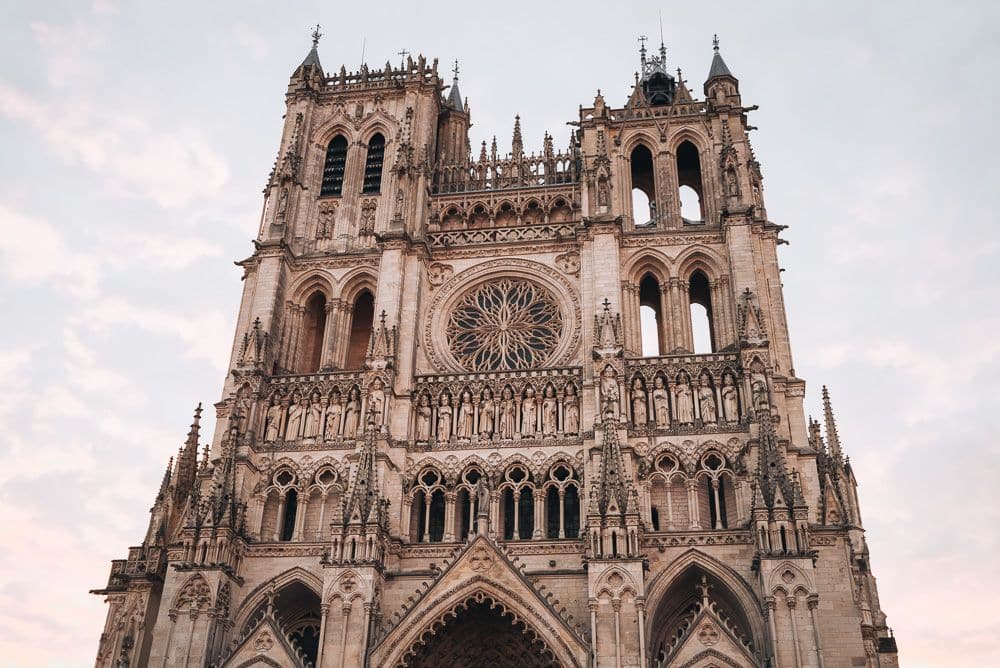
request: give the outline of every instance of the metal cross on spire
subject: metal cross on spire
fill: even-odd
[[[410,52],[404,48],[399,52],[396,54],[401,56],[401,64],[402,62],[401,68],[406,66],[405,65],[406,58],[410,53]]]
[[[459,62],[457,58],[454,62],[453,73],[454,77],[457,81],[459,74]]]
[[[713,34],[713,48],[715,52],[719,52],[719,40],[717,34]]]
[[[317,23],[311,35],[313,47],[317,47],[320,39],[323,35],[320,31],[321,25]]]

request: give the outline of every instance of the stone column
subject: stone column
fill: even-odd
[[[791,623],[792,641],[794,649],[795,668],[801,668],[802,662],[800,646],[798,636],[797,624],[795,612],[797,604],[796,596],[792,595],[788,595],[785,600],[789,614]]]
[[[455,538],[454,526],[455,522],[455,510],[456,492],[445,492],[445,523],[443,539],[444,542],[453,542]]]
[[[810,613],[810,618],[813,632],[817,664],[819,668],[825,668],[820,633],[820,627],[817,618],[817,609],[819,601],[819,594],[812,594],[807,597],[807,603]]]
[[[765,599],[765,605],[767,612],[768,624],[771,640],[773,657],[775,666],[781,666],[778,650],[778,641],[775,618],[776,612],[776,600],[774,596],[767,596]]]

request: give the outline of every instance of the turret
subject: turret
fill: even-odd
[[[740,106],[739,81],[731,72],[720,53],[718,38],[716,34],[713,38],[713,56],[708,76],[703,88],[707,103],[712,107],[716,108],[724,106]]]
[[[438,164],[443,166],[463,164],[468,160],[470,151],[468,133],[471,126],[468,104],[463,99],[459,90],[459,67],[457,59],[454,65],[452,83],[447,97],[442,101],[438,124],[438,136],[436,160]]]

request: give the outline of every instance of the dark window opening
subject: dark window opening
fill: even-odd
[[[302,360],[299,373],[311,373],[319,370],[321,361],[323,344],[326,325],[326,298],[321,292],[315,292],[306,303]]]
[[[328,144],[324,168],[320,196],[338,196],[342,194],[348,142],[344,136],[337,136]]]
[[[676,156],[678,183],[680,190],[681,216],[685,224],[701,224],[705,219],[702,178],[699,153],[696,147],[690,141],[685,141],[678,147]]]
[[[651,507],[651,519],[652,527],[654,531],[659,531],[660,529],[659,510],[655,507]]]
[[[291,488],[286,494],[284,516],[282,526],[282,530],[280,539],[283,541],[288,541],[292,539],[294,532],[297,510],[297,491]]]
[[[429,525],[429,536],[430,542],[441,542],[443,539],[445,519],[445,504],[444,491],[437,490],[431,494]]]
[[[353,309],[349,342],[347,353],[346,369],[359,369],[363,367],[372,331],[374,316],[374,297],[370,291],[365,290],[356,298]]]
[[[630,160],[631,169],[632,205],[633,223],[639,227],[656,224],[655,189],[654,172],[652,155],[649,149],[643,145],[639,145],[632,152]]]
[[[380,193],[385,149],[385,138],[380,134],[376,134],[369,140],[365,166],[362,194]]]
[[[658,281],[650,274],[646,274],[639,284],[640,312],[640,325],[642,356],[647,357],[658,356],[665,353],[666,346],[663,339],[664,331],[664,320],[662,314],[662,297]]]
[[[519,502],[518,515],[518,537],[522,539],[531,539],[533,534],[534,512],[534,503],[533,491],[526,487],[521,489]]]
[[[693,352],[699,354],[715,352],[715,338],[710,284],[705,274],[698,270],[689,277],[689,296],[691,320],[691,330],[694,348]]]
[[[577,538],[579,535],[580,523],[580,509],[579,492],[577,488],[572,486],[566,488],[564,495],[565,531],[566,538]]]

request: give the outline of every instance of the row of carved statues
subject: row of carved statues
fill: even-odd
[[[310,397],[297,392],[293,393],[290,402],[284,404],[277,395],[272,397],[265,415],[264,442],[295,441],[300,439],[331,440],[356,438],[363,430],[362,408],[366,409],[370,421],[377,425],[381,425],[386,401],[386,393],[382,380],[376,379],[368,390],[367,406],[363,406],[362,396],[357,386],[351,387],[344,398],[336,388],[326,396],[315,389]]]
[[[435,403],[427,391],[420,394],[415,411],[414,433],[416,442],[463,440],[509,440],[517,438],[555,437],[559,435],[577,435],[580,430],[580,406],[576,387],[571,382],[559,393],[551,384],[544,387],[543,397],[538,397],[533,387],[528,386],[517,396],[509,386],[503,388],[498,399],[489,387],[485,388],[476,396],[468,389],[462,390],[456,402],[448,391],[442,392]]]

